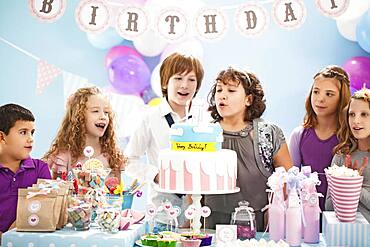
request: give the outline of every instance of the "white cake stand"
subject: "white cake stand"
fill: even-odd
[[[179,191],[175,190],[171,191],[159,188],[157,185],[155,188],[158,192],[166,193],[181,194],[191,194],[192,202],[192,204],[196,209],[195,215],[193,220],[192,229],[195,233],[199,233],[201,228],[201,210],[202,206],[201,204],[202,194],[206,195],[215,194],[227,194],[236,193],[240,191],[240,188],[237,187],[233,190],[211,192],[190,191]]]

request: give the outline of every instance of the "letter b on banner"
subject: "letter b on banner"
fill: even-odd
[[[53,22],[59,19],[64,13],[66,6],[66,0],[29,0],[29,6],[31,10],[32,15],[37,18],[41,21],[46,22]]]

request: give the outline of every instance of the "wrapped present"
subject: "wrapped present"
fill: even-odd
[[[370,246],[370,225],[361,213],[357,211],[354,223],[340,222],[333,211],[324,211],[323,214],[323,226],[322,230],[327,246]]]

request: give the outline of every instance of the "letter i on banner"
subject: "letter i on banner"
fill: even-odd
[[[30,10],[32,15],[41,21],[46,22],[54,22],[60,18],[64,13],[66,6],[66,0],[30,0],[28,1]]]
[[[109,9],[105,2],[100,0],[82,0],[78,5],[76,9],[75,16],[77,22],[80,29],[86,32],[91,33],[97,33],[102,32],[109,27],[110,15]]]

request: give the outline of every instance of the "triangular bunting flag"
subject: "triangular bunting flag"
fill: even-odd
[[[44,60],[39,60],[37,66],[37,77],[36,92],[37,94],[41,94],[46,86],[50,85],[53,80],[61,73],[61,69],[51,64]]]

